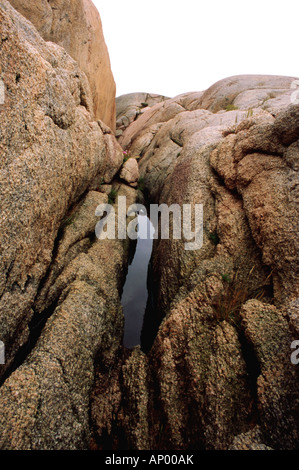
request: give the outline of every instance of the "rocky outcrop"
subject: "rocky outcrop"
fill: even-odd
[[[201,107],[215,113],[221,110],[233,107],[240,109],[252,109],[261,107],[271,112],[275,110],[280,109],[290,104],[290,97],[293,91],[290,86],[291,82],[295,80],[290,77],[255,75],[244,75],[242,76],[235,76],[226,78],[217,82],[202,94]]]
[[[40,323],[46,323],[39,334],[37,344],[27,344],[26,356],[21,365],[9,376],[0,390],[0,406],[1,410],[0,427],[1,431],[0,444],[1,449],[36,450],[42,449],[55,450],[67,450],[89,449],[91,436],[89,425],[89,398],[94,378],[94,363],[96,354],[107,371],[113,367],[121,346],[123,330],[123,319],[119,296],[127,265],[128,246],[126,242],[116,240],[94,241],[94,230],[96,222],[95,210],[98,205],[107,202],[107,196],[98,192],[89,192],[64,228],[60,238],[56,256],[49,270],[49,274],[37,298],[34,329],[41,330]],[[118,194],[127,196],[129,204],[135,202],[135,190],[120,189]]]
[[[95,118],[91,89],[85,74],[71,56],[53,40],[69,30],[61,9],[70,16],[79,12],[86,25],[80,2],[40,2],[47,12],[51,6],[53,18],[46,13],[39,25],[45,38],[51,31],[53,42],[45,42],[34,27],[5,0],[0,0],[0,77],[5,85],[5,102],[0,108],[1,273],[0,282],[0,339],[5,345],[6,366],[0,366],[0,448],[24,450],[94,449],[296,449],[299,445],[298,366],[291,362],[291,342],[298,337],[298,170],[299,106],[291,103],[291,77],[244,76],[225,79],[204,92],[186,94],[170,99],[142,94],[118,100],[119,145],[110,127]],[[185,250],[188,237],[155,240],[149,279],[150,299],[144,320],[141,346],[128,350],[122,344],[124,321],[120,298],[131,253],[129,240],[97,239],[95,232],[99,204],[116,202],[116,195],[126,196],[128,208],[142,188],[144,203],[204,205],[201,249]],[[23,4],[24,12],[37,4]],[[138,192],[132,188],[139,178]],[[130,158],[125,163],[123,149]]]
[[[139,177],[139,170],[137,160],[134,158],[129,158],[123,165],[122,169],[120,173],[120,178],[122,179],[130,185],[135,186],[137,186],[137,184]]]
[[[79,65],[88,78],[92,94],[95,118],[104,121],[114,132],[115,128],[115,98],[116,88],[111,68],[109,56],[102,29],[100,15],[91,0],[35,0],[29,2],[25,0],[11,0],[10,3],[35,26],[44,39],[58,44],[64,48]]]
[[[151,297],[155,304],[146,311],[141,348],[124,352],[113,372],[106,397],[101,391],[102,371],[98,369],[92,404],[92,418],[95,430],[95,441],[98,448],[173,449],[298,449],[299,396],[297,388],[299,367],[291,363],[291,342],[298,337],[298,239],[297,235],[298,195],[298,105],[291,104],[291,77],[244,76],[225,79],[204,92],[186,94],[157,104],[146,110],[126,128],[119,140],[124,148],[133,156],[137,156],[148,203],[183,204],[204,204],[203,244],[200,250],[185,251],[184,240],[156,240],[151,263]]]
[[[25,341],[28,334],[27,326],[33,314],[33,305],[36,294],[50,264],[58,232],[62,222],[71,206],[77,202],[97,175],[104,175],[108,166],[110,172],[116,173],[122,162],[122,153],[115,159],[114,150],[105,146],[105,137],[98,122],[93,121],[92,102],[87,80],[76,64],[62,48],[52,43],[45,43],[34,28],[4,0],[1,4],[1,76],[6,88],[5,102],[1,110],[1,197],[2,204],[1,219],[1,310],[2,314],[1,335],[5,343],[8,362],[12,359],[17,348]]]
[[[274,305],[270,305],[254,300],[249,300],[242,308],[240,314],[245,334],[249,344],[253,347],[261,372],[257,379],[257,399],[264,438],[273,448],[284,449],[293,449],[298,448],[299,435],[298,430],[298,418],[299,414],[298,391],[296,383],[298,384],[298,371],[291,362],[288,351],[292,342],[292,334],[289,327],[287,318]]]
[[[121,136],[126,128],[142,114],[151,107],[160,102],[164,101],[169,98],[160,95],[145,93],[131,93],[116,98],[116,134],[119,138]]]
[[[0,50],[1,78],[5,85],[5,102],[0,107],[1,118],[0,125],[1,258],[0,301],[0,337],[5,345],[6,364],[0,367],[1,378],[0,399],[0,449],[80,449],[89,447],[89,396],[94,376],[94,357],[102,349],[102,361],[115,357],[122,335],[122,315],[118,296],[126,268],[127,245],[125,241],[99,242],[95,236],[95,210],[98,205],[108,201],[108,196],[100,192],[100,185],[105,179],[109,184],[123,163],[122,150],[109,129],[100,121],[94,121],[91,92],[87,79],[75,61],[59,45],[43,40],[31,23],[13,9],[9,2],[0,0]],[[131,189],[131,202],[135,201],[135,190]],[[109,263],[110,271],[105,270]]]

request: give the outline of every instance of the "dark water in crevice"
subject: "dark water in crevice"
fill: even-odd
[[[129,265],[126,281],[124,285],[121,302],[123,307],[125,320],[124,345],[127,349],[141,344],[141,334],[146,306],[148,301],[148,273],[153,245],[153,239],[154,229],[149,219],[146,215],[138,214],[138,236],[134,256]]]

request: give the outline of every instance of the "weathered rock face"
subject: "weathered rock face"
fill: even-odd
[[[82,71],[87,75],[92,93],[95,118],[103,121],[113,130],[115,130],[115,98],[116,88],[111,68],[109,56],[103,34],[101,20],[98,12],[91,0],[35,0],[29,2],[25,0],[11,0],[11,4],[34,25],[45,40],[55,42],[64,48],[78,63]]]
[[[107,195],[92,191],[88,193],[64,227],[57,248],[57,253],[44,284],[37,297],[35,309],[38,313],[35,318],[36,322],[47,321],[31,353],[4,383],[0,390],[0,405],[1,411],[0,426],[1,432],[0,449],[36,450],[40,449],[57,450],[69,450],[88,449],[90,445],[89,412],[89,398],[94,378],[94,362],[96,354],[105,370],[114,369],[114,364],[119,355],[123,332],[123,319],[121,306],[119,300],[119,292],[124,279],[128,246],[125,242],[116,240],[94,241],[94,230],[97,220],[94,214],[97,206],[102,203],[107,203]],[[135,190],[120,189],[118,194],[127,196],[128,204],[135,202]]]
[[[117,348],[122,334],[122,320],[118,292],[125,266],[126,245],[122,243],[96,244],[94,232],[96,222],[95,209],[99,203],[107,202],[107,195],[88,190],[104,179],[110,182],[123,163],[122,150],[108,128],[101,122],[94,121],[90,88],[87,80],[75,61],[59,45],[45,42],[32,25],[5,0],[0,0],[0,50],[1,78],[5,85],[5,102],[0,107],[0,170],[1,220],[0,337],[5,345],[6,364],[0,368],[2,381],[7,378],[1,389],[0,448],[20,449],[87,448],[89,439],[88,414],[89,394],[93,379],[93,363],[95,355],[101,348],[109,354],[110,347]],[[110,255],[113,260],[107,278],[104,269]],[[34,347],[37,337],[40,341],[27,360],[26,356]],[[41,328],[47,321],[47,325],[40,336]]]
[[[120,173],[120,178],[122,179],[130,185],[137,186],[137,184],[139,177],[139,170],[137,160],[134,158],[129,158],[124,164],[122,169]]]
[[[116,98],[116,134],[119,138],[121,136],[126,128],[144,112],[150,107],[160,102],[164,101],[169,98],[160,95],[145,93],[131,93]]]
[[[299,106],[291,104],[291,77],[244,76],[226,79],[214,85],[207,92],[186,94],[154,105],[130,124],[119,139],[123,147],[140,158],[140,172],[144,182],[148,202],[172,204],[204,204],[203,248],[193,251],[185,251],[184,240],[157,240],[153,247],[151,286],[156,305],[145,314],[142,350],[125,351],[113,373],[106,397],[102,392],[103,376],[100,366],[93,396],[92,415],[97,446],[104,448],[169,449],[202,449],[255,448],[293,449],[299,447],[299,395],[298,388],[299,368],[290,361],[292,340],[299,338],[298,321],[298,170]],[[154,343],[146,341],[152,328]]]
[[[203,93],[201,100],[201,107],[214,113],[232,106],[238,107],[240,109],[251,109],[261,107],[268,110],[277,109],[290,105],[290,96],[292,92],[290,85],[293,79],[289,77],[257,75],[244,75],[242,76],[235,76],[220,80]]]
[[[128,351],[122,346],[123,318],[120,297],[129,258],[129,240],[98,240],[95,236],[96,208],[107,201],[111,190],[127,197],[128,206],[136,201],[137,190],[121,183],[121,167],[124,172],[123,153],[108,125],[94,119],[92,96],[87,78],[74,60],[58,44],[44,41],[33,26],[4,0],[0,0],[0,78],[5,82],[5,102],[0,108],[0,189],[1,195],[0,340],[5,343],[6,365],[0,369],[0,449],[240,449],[294,449],[299,447],[299,367],[290,362],[291,342],[299,337],[298,306],[298,164],[299,106],[290,103],[292,77],[233,77],[217,83],[205,92],[184,94],[172,99],[156,96],[132,96],[120,101],[121,145],[130,152],[136,173],[133,180],[139,176],[136,156],[143,181],[145,202],[173,204],[204,204],[202,248],[185,251],[185,239],[156,240],[151,263],[151,303],[145,315],[141,346]],[[46,12],[50,4],[53,16],[49,23],[47,13],[41,23],[44,36],[69,31],[59,11],[69,12],[70,2],[43,2]],[[72,2],[73,12],[82,12],[79,2]]]

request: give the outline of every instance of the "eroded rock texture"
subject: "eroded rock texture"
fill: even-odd
[[[5,85],[5,102],[1,107],[0,136],[1,250],[0,309],[0,336],[5,345],[6,364],[0,368],[1,378],[0,401],[0,449],[80,449],[89,447],[89,396],[94,376],[94,357],[103,347],[108,361],[114,356],[122,336],[122,315],[119,300],[119,292],[126,267],[126,243],[114,241],[98,244],[95,235],[95,210],[99,204],[107,202],[108,196],[98,191],[102,181],[110,182],[121,166],[123,160],[122,151],[109,129],[102,122],[94,120],[92,97],[87,79],[75,61],[58,45],[44,41],[33,26],[4,0],[0,4],[0,49],[1,77]],[[131,201],[135,201],[135,192],[132,188]]]
[[[144,112],[150,107],[158,103],[166,100],[167,98],[163,96],[155,94],[143,93],[133,93],[120,96],[116,98],[116,135],[119,137],[123,135],[124,130]]]
[[[111,129],[115,131],[115,98],[116,88],[111,68],[109,56],[102,29],[101,19],[97,10],[91,0],[30,0],[11,0],[11,4],[35,26],[44,39],[58,44],[64,48],[78,64],[82,71],[87,75],[92,93],[94,112],[96,118],[106,123]]]
[[[92,405],[92,418],[95,425],[97,445],[112,448],[161,449],[293,449],[299,446],[299,419],[298,366],[291,364],[291,342],[298,337],[298,170],[299,106],[291,103],[291,77],[241,76],[222,80],[203,93],[191,93],[161,102],[147,109],[126,128],[119,140],[132,156],[137,156],[148,202],[172,204],[204,204],[203,247],[195,251],[185,251],[184,240],[157,240],[154,245],[151,286],[155,301],[154,309],[148,310],[144,322],[142,349],[138,348],[125,352],[114,371],[106,395],[101,391],[102,373],[99,369]],[[154,342],[149,339],[152,330]]]
[[[298,311],[298,167],[299,106],[291,103],[292,77],[243,76],[225,79],[204,92],[186,94],[170,99],[156,95],[137,94],[118,99],[119,144],[110,127],[95,118],[90,84],[76,61],[58,44],[63,35],[68,52],[72,42],[68,18],[75,33],[77,26],[85,39],[86,16],[81,12],[86,2],[39,2],[38,26],[43,36],[55,42],[45,42],[36,29],[5,0],[0,0],[0,78],[5,82],[5,102],[0,109],[0,184],[1,198],[0,339],[5,343],[6,365],[1,367],[0,408],[0,449],[294,449],[299,447],[298,367],[290,362],[292,340],[299,339]],[[129,240],[98,240],[95,235],[96,208],[119,195],[127,196],[127,205],[135,202],[138,192],[123,180],[144,190],[144,202],[162,204],[203,204],[203,245],[199,250],[185,250],[185,239],[155,240],[151,265],[150,300],[144,321],[141,346],[127,351],[122,345],[124,319],[120,299],[130,254]],[[15,2],[29,18],[34,3]],[[131,163],[123,165],[123,148],[129,152]],[[73,23],[72,15],[79,15],[85,25]],[[89,56],[83,49],[84,62]]]

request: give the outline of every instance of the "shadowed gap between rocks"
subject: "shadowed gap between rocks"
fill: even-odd
[[[124,347],[130,349],[138,345],[146,352],[148,342],[151,343],[154,336],[152,317],[150,323],[146,320],[149,314],[154,314],[155,298],[152,288],[152,280],[151,259],[153,247],[153,235],[155,230],[148,215],[141,212],[138,215],[138,236],[137,240],[132,240],[130,244],[130,250],[128,266],[128,270],[121,297],[125,319],[124,340]]]
[[[140,345],[141,349],[145,354],[149,353],[158,332],[161,323],[164,317],[158,304],[158,295],[160,279],[155,279],[152,264],[153,260],[152,258],[155,247],[154,244],[159,242],[160,229],[153,226],[150,217],[150,203],[147,192],[143,202],[147,211],[146,215],[138,214],[139,227],[141,227],[142,238],[130,241],[130,250],[128,264],[128,271],[121,295],[121,301],[123,308],[125,320],[124,335],[124,347],[130,349]],[[152,240],[154,232],[158,230],[158,239]],[[161,213],[159,213],[159,218],[158,223],[160,227]],[[147,231],[147,239],[144,238]]]
[[[29,335],[27,340],[19,349],[16,354],[14,359],[0,379],[0,388],[11,375],[14,372],[22,365],[33,350],[37,343],[47,322],[54,313],[59,302],[59,295],[53,303],[42,312],[36,311],[33,305],[33,315],[28,325],[29,331]],[[75,209],[78,209],[83,202],[88,192],[86,190],[78,202],[73,204],[62,221],[60,226],[54,243],[52,255],[52,260],[44,276],[40,282],[35,299],[34,304],[47,281],[49,275],[56,258],[60,241],[63,235],[64,228],[67,226]],[[91,242],[95,237],[95,233],[91,237]]]
[[[27,341],[18,351],[12,363],[1,378],[0,383],[0,388],[4,383],[11,375],[14,372],[23,364],[29,355],[33,350],[37,342],[40,337],[45,326],[48,320],[54,312],[58,304],[59,298],[57,298],[55,302],[42,313],[35,312],[28,326],[29,330],[29,336]]]

